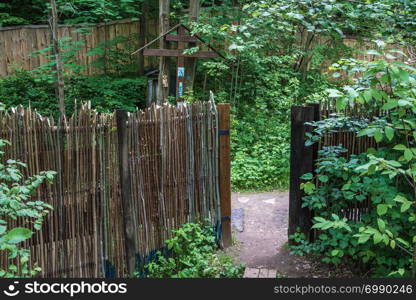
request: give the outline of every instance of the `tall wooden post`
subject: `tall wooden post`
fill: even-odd
[[[231,171],[230,148],[230,105],[226,103],[218,104],[219,126],[219,133],[220,137],[219,140],[220,144],[219,155],[219,173],[220,195],[221,214],[222,234],[222,244],[224,248],[231,246],[232,242],[231,219]]]
[[[121,197],[123,212],[125,242],[126,260],[127,269],[129,276],[133,276],[135,269],[136,255],[137,251],[136,242],[136,234],[134,224],[134,213],[132,200],[130,170],[128,146],[127,123],[127,111],[123,110],[117,110],[116,113],[117,131],[118,135],[119,167],[120,179]]]
[[[186,59],[185,57],[186,79],[186,83],[185,85],[187,89],[193,89],[194,82],[195,78],[195,75],[197,59],[198,58],[188,57]],[[189,22],[198,22],[199,18],[201,2],[200,0],[190,0],[189,7],[189,16],[188,18]],[[196,46],[196,43],[189,43],[189,47],[191,48]]]
[[[182,54],[177,57],[177,68],[176,93],[176,97],[178,105],[179,105],[183,102],[183,98],[185,86],[185,75],[188,71],[187,69],[185,72],[185,58]],[[179,37],[183,37],[185,34],[185,30],[183,26],[179,26],[177,33]],[[180,40],[179,39],[177,49],[182,52],[185,48],[185,42]]]
[[[159,77],[157,91],[157,101],[159,104],[164,102],[168,95],[168,83],[169,79],[167,58],[161,55],[159,63]],[[160,34],[163,34],[169,30],[170,0],[159,0],[159,28]],[[164,39],[160,39],[159,42],[160,43],[159,48],[162,49],[166,49],[166,43]]]
[[[141,48],[146,44],[147,28],[147,20],[149,13],[149,0],[143,0],[141,6],[141,12],[139,24],[139,48]],[[138,71],[140,76],[144,76],[145,61],[143,53],[141,50],[138,54]]]
[[[305,133],[312,129],[304,123],[314,121],[314,116],[315,107],[311,106],[292,106],[291,115],[291,145],[290,168],[290,180],[289,203],[289,218],[288,235],[294,234],[298,228],[305,234],[308,240],[310,236],[311,222],[311,212],[306,208],[302,208],[302,198],[304,195],[300,188],[301,181],[300,177],[304,174],[309,172],[313,172],[314,166],[314,147],[305,147]]]

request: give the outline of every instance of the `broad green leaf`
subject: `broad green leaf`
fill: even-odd
[[[378,218],[377,221],[378,226],[380,230],[380,231],[384,232],[386,227],[386,226],[385,222],[381,219]]]
[[[390,100],[382,106],[382,110],[390,110],[398,106],[398,101],[396,100]]]
[[[370,235],[360,235],[358,241],[359,244],[362,244],[368,241],[370,237]]]
[[[318,175],[318,179],[322,182],[324,183],[328,182],[329,179],[327,175]]]
[[[32,231],[26,228],[18,227],[9,231],[4,237],[7,241],[7,242],[11,244],[15,244],[19,243],[28,239],[32,236]]]
[[[377,244],[381,242],[383,238],[381,234],[379,233],[375,233],[373,236],[373,240],[375,244]]]
[[[394,129],[391,127],[387,126],[384,130],[387,138],[390,142],[393,139],[394,135]]]
[[[300,177],[300,178],[304,180],[311,180],[313,177],[312,173],[307,173],[303,175]]]
[[[381,133],[380,129],[376,129],[378,130],[374,131],[374,137],[376,142],[378,143],[382,141],[383,137],[382,133]]]
[[[351,184],[349,183],[347,183],[342,186],[342,190],[348,190],[351,186]]]
[[[408,161],[412,160],[413,158],[413,153],[410,149],[406,149],[404,152],[404,158]]]
[[[397,145],[393,147],[394,150],[398,150],[403,151],[407,149],[408,148],[404,145],[400,144]]]
[[[377,207],[377,213],[380,217],[381,216],[387,213],[388,209],[388,205],[384,204],[378,204]]]

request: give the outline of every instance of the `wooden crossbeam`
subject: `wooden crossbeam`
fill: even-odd
[[[177,57],[181,56],[185,57],[206,58],[214,58],[219,56],[218,54],[212,51],[199,51],[195,53],[191,54],[183,54],[183,50],[169,49],[144,49],[143,51],[143,55],[146,56],[158,56],[173,57]]]
[[[187,35],[177,35],[169,34],[165,36],[166,41],[181,42],[195,42],[195,43],[199,41],[199,39],[193,36]]]

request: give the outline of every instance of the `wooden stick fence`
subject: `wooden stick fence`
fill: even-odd
[[[211,101],[177,108],[169,105],[156,106],[134,113],[119,112],[112,114],[98,114],[87,106],[83,107],[64,124],[59,126],[51,119],[43,117],[29,108],[18,108],[5,112],[0,112],[0,138],[8,140],[13,144],[6,149],[4,159],[16,159],[28,163],[27,176],[36,174],[43,170],[54,170],[58,172],[54,185],[44,184],[33,198],[45,201],[53,206],[54,210],[47,218],[41,230],[24,244],[32,251],[31,266],[35,261],[41,266],[41,277],[120,277],[132,272],[130,258],[134,255],[134,264],[143,264],[155,250],[162,248],[166,239],[170,237],[171,230],[186,222],[209,219],[219,232],[221,223],[220,198],[227,201],[227,197],[219,194],[219,116],[216,106]],[[8,263],[4,254],[1,258],[1,265]]]
[[[138,49],[139,26],[139,22],[127,19],[103,23],[91,24],[59,25],[58,33],[59,39],[70,39],[69,42],[76,43],[80,49],[73,56],[77,64],[84,67],[82,73],[86,75],[96,75],[102,73],[101,70],[93,67],[93,62],[101,55],[87,55],[88,51],[100,46],[120,37],[129,38],[129,44],[133,44],[133,48]],[[50,53],[28,56],[28,54],[34,51],[40,51],[50,46],[50,35],[48,25],[23,25],[25,26],[4,27],[0,29],[0,76],[12,74],[14,69],[19,68],[26,70],[32,70],[48,63]],[[158,22],[154,19],[149,19],[146,35],[149,40],[158,35]],[[156,62],[146,57],[145,62],[146,68],[152,67]],[[122,43],[115,45],[119,49],[126,47]],[[84,34],[86,29],[89,34]],[[132,60],[137,59],[133,55]]]

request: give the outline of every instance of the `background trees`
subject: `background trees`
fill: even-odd
[[[414,1],[404,0],[395,1],[389,0],[368,1],[352,0],[280,0],[253,1],[249,0],[163,0],[158,1],[130,0],[56,0],[60,22],[65,23],[106,22],[124,18],[140,20],[140,28],[146,28],[149,19],[159,19],[159,9],[163,8],[161,32],[182,21],[225,55],[227,59],[205,60],[186,60],[193,88],[187,95],[189,101],[208,98],[210,90],[214,91],[217,101],[226,101],[233,104],[233,184],[235,189],[267,189],[286,186],[288,175],[288,112],[291,105],[317,101],[330,95],[325,91],[343,83],[342,71],[328,70],[329,66],[340,59],[354,56],[358,48],[374,47],[368,44],[375,39],[394,43],[405,50],[414,44],[416,8]],[[146,78],[141,78],[144,72],[152,69],[162,69],[162,73],[168,74],[166,59],[145,68],[143,58],[129,55],[149,38],[142,34],[134,37],[117,37],[87,52],[100,57],[91,64],[106,75],[81,79],[82,66],[71,60],[71,53],[79,51],[80,45],[71,40],[61,41],[62,58],[66,83],[66,111],[74,111],[74,94],[79,102],[92,98],[98,109],[105,111],[118,107],[132,109],[144,106]],[[53,69],[50,65],[35,71],[33,80],[27,80],[28,73],[21,72],[0,81],[0,85],[7,86],[0,94],[9,103],[15,105],[18,97],[26,104],[30,100],[48,113],[53,105],[41,105],[34,95],[42,95],[41,99],[50,99],[49,87],[39,83],[52,76]],[[38,24],[47,22],[47,6],[44,1],[4,1],[0,7],[0,22],[2,26],[33,23]],[[347,37],[355,38],[360,44],[355,49],[342,42]],[[125,82],[136,82],[122,93],[118,87],[126,87]],[[160,98],[166,98],[168,91],[161,86]],[[102,82],[114,82],[105,89],[98,88]],[[10,82],[21,84],[20,88]]]

